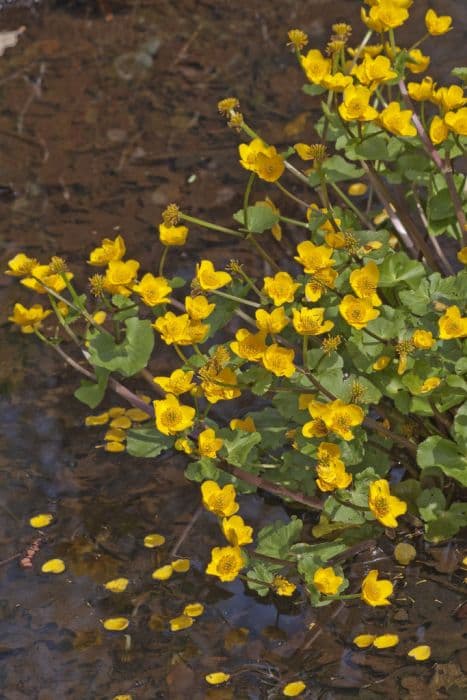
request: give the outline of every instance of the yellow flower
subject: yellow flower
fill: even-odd
[[[431,77],[427,76],[423,78],[422,83],[409,82],[407,86],[408,93],[411,98],[416,101],[424,101],[429,100],[432,98],[435,85]]]
[[[205,296],[198,296],[194,297],[185,297],[185,308],[190,318],[197,321],[206,319],[214,310],[216,305],[214,303],[210,304]]]
[[[120,694],[116,696],[114,696],[112,700],[132,700],[132,696],[128,694]]]
[[[98,325],[102,325],[105,321],[107,317],[107,313],[101,310],[96,312],[95,312],[92,317],[94,322]],[[65,309],[68,310],[68,308],[65,304]],[[64,314],[62,311],[62,316],[67,314]]]
[[[319,489],[323,492],[331,492],[335,490],[347,488],[352,483],[352,475],[346,472],[344,463],[340,460],[330,463],[326,465],[318,463],[317,468],[317,476],[316,483]]]
[[[236,341],[230,342],[230,347],[235,354],[244,359],[252,361],[256,361],[260,360],[266,349],[265,338],[265,331],[260,331],[256,333],[252,333],[246,329],[240,329],[235,333]]]
[[[364,56],[368,55],[374,57],[380,54],[383,50],[383,44],[379,44],[373,45],[368,44],[362,48],[358,46],[358,49],[354,49],[353,47],[348,47],[347,50],[350,56],[353,58],[357,55],[357,51],[359,56]]]
[[[445,122],[451,130],[458,134],[462,136],[467,136],[467,108],[460,108],[457,112],[453,111],[450,111],[445,114],[444,119]]]
[[[345,75],[341,72],[336,72],[334,75],[328,74],[324,76],[320,84],[327,89],[336,92],[342,92],[348,87],[352,84],[352,80],[351,76]]]
[[[293,326],[298,334],[306,336],[312,335],[313,336],[319,335],[327,332],[334,327],[334,322],[328,320],[324,321],[325,308],[307,308],[303,307],[299,310],[293,308]]]
[[[269,313],[263,309],[259,309],[255,312],[256,324],[260,331],[274,335],[281,332],[289,322],[289,320],[286,315],[283,306],[275,309],[270,313]]]
[[[378,4],[372,5],[368,16],[362,7],[361,12],[361,18],[368,28],[378,32],[383,32],[400,26],[408,19],[409,14],[404,4],[390,0],[379,0]]]
[[[341,117],[346,121],[351,121],[355,120],[362,121],[369,121],[373,120],[378,116],[378,112],[368,104],[371,97],[371,92],[368,88],[361,86],[350,86],[344,90],[343,97],[343,101],[339,106],[338,110]]]
[[[441,378],[433,376],[435,377],[430,377],[425,380],[421,386],[419,390],[420,393],[427,393],[437,388],[441,383]]]
[[[9,270],[5,271],[6,276],[7,275],[19,277],[30,275],[33,269],[39,265],[38,261],[34,258],[30,258],[23,253],[19,253],[12,258],[12,259],[8,261]]]
[[[239,509],[239,504],[235,501],[236,495],[235,487],[231,484],[228,484],[222,488],[215,482],[211,480],[206,480],[201,486],[202,500],[205,508],[219,517],[228,517],[234,515]]]
[[[54,518],[53,514],[48,513],[44,514],[40,514],[30,518],[29,523],[31,527],[41,529],[50,525]]]
[[[292,582],[288,581],[285,577],[279,575],[275,575],[273,579],[271,584],[275,592],[280,596],[288,597],[292,596],[296,589],[296,585]]]
[[[416,135],[416,127],[410,122],[413,114],[412,110],[401,110],[398,102],[390,102],[386,108],[380,113],[378,119],[380,124],[388,131],[398,136],[411,137]]]
[[[290,40],[290,44],[294,46],[294,48],[298,51],[302,49],[307,45],[308,41],[308,37],[306,33],[301,30],[297,29],[293,29],[288,31],[288,37]]]
[[[315,571],[313,578],[313,583],[319,592],[325,595],[336,595],[344,580],[343,577],[336,575],[332,567],[323,568],[321,567]]]
[[[461,317],[460,311],[457,306],[453,305],[453,306],[448,307],[444,315],[438,320],[439,330],[439,338],[444,340],[456,338],[461,338],[467,336],[467,317]]]
[[[429,56],[425,55],[418,49],[412,49],[409,53],[409,57],[411,60],[406,63],[407,68],[413,73],[417,74],[423,72],[427,69],[429,65],[431,60]]]
[[[222,523],[222,532],[229,543],[233,546],[238,546],[240,547],[250,543],[253,541],[253,528],[244,524],[242,516],[234,515],[228,518],[223,518]]]
[[[264,277],[264,291],[273,301],[275,306],[281,306],[287,302],[293,302],[295,293],[300,286],[300,284],[295,282],[288,272],[279,271],[274,277]]]
[[[211,560],[206,569],[206,573],[217,577],[223,582],[233,581],[245,565],[240,548],[238,547],[226,546],[228,547],[215,547],[211,553]]]
[[[210,403],[214,404],[221,400],[231,400],[240,396],[241,392],[238,388],[238,384],[236,375],[231,369],[227,367],[216,373],[210,373],[208,378],[204,379],[200,385],[205,397]]]
[[[374,307],[383,304],[376,291],[380,276],[378,267],[374,261],[371,261],[360,269],[353,270],[350,275],[350,285],[357,296],[361,299],[368,299]]]
[[[399,636],[395,634],[386,634],[375,637],[372,645],[378,649],[382,649],[389,648],[396,646],[399,642]]]
[[[173,573],[173,568],[171,564],[170,564],[157,568],[151,575],[154,580],[160,580],[164,581],[170,579]]]
[[[416,348],[426,350],[431,348],[436,342],[431,332],[423,330],[416,330],[413,334],[411,341]]]
[[[449,129],[443,119],[437,115],[435,115],[430,123],[429,132],[430,139],[434,145],[438,145],[447,139],[449,133]]]
[[[203,614],[204,610],[204,605],[200,603],[192,603],[188,604],[184,607],[183,614],[189,617],[197,617]]]
[[[262,357],[262,362],[265,368],[271,372],[276,376],[281,377],[279,376],[291,377],[294,373],[296,368],[293,362],[294,356],[295,354],[293,349],[284,348],[275,343],[267,348]]]
[[[150,307],[169,302],[169,296],[172,290],[164,277],[156,277],[150,273],[146,273],[143,277],[141,281],[133,286],[133,291],[137,293],[145,304]]]
[[[173,570],[174,571],[178,573],[185,573],[190,570],[191,563],[189,559],[185,558],[181,558],[174,561],[173,561],[171,565]]]
[[[368,299],[360,299],[351,295],[345,295],[340,304],[339,305],[339,310],[341,315],[348,324],[357,329],[361,330],[372,320],[376,318],[380,315],[379,311],[373,308],[371,301]]]
[[[301,64],[306,75],[309,81],[314,84],[322,85],[323,78],[329,74],[331,70],[331,60],[324,57],[320,51],[316,49],[311,49],[306,55],[301,57]]]
[[[190,627],[194,624],[194,619],[187,615],[183,614],[175,618],[172,618],[169,622],[171,631],[175,632],[176,631],[180,631],[186,629]]]
[[[114,579],[104,584],[104,588],[114,593],[121,593],[125,591],[128,585],[129,581],[127,578],[123,578]]]
[[[24,307],[21,303],[15,303],[12,316],[8,316],[8,320],[20,327],[22,333],[30,334],[40,329],[43,320],[52,313],[52,311],[43,309],[42,305],[36,304],[29,308]]]
[[[213,672],[206,675],[205,678],[206,682],[211,685],[218,685],[227,682],[230,678],[230,674],[222,672]]]
[[[41,570],[44,573],[48,573],[59,574],[66,570],[65,564],[63,560],[55,558],[47,561],[42,565]]]
[[[391,361],[391,357],[386,355],[381,355],[372,365],[372,369],[376,371],[380,371],[384,369],[389,365]]]
[[[166,398],[162,400],[155,400],[153,404],[155,412],[156,422],[156,426],[159,431],[166,435],[173,435],[192,427],[195,415],[195,409],[189,406],[182,405],[174,395],[168,394]]]
[[[407,655],[417,661],[424,661],[429,659],[431,655],[431,650],[430,646],[426,645],[420,645],[413,648],[409,651]]]
[[[274,153],[270,156],[260,153],[256,156],[254,172],[262,179],[268,182],[276,182],[281,176],[285,170],[284,159],[277,153],[275,147],[270,147],[274,149]]]
[[[333,289],[335,285],[335,281],[338,275],[338,273],[330,267],[315,271],[311,280],[305,286],[305,296],[308,301],[314,302],[321,298],[322,295],[329,289]],[[325,238],[327,241],[332,237],[341,235],[339,234],[327,234]]]
[[[221,271],[216,272],[212,262],[208,260],[203,260],[196,266],[197,274],[197,280],[201,288],[207,291],[212,290],[216,290],[228,284],[232,281],[232,277],[227,272]]]
[[[384,479],[380,479],[370,484],[369,490],[368,505],[375,518],[386,527],[393,528],[397,527],[398,523],[396,518],[406,513],[407,509],[407,504],[403,501],[396,497],[391,495],[388,481]]]
[[[152,325],[160,334],[162,339],[166,344],[191,345],[194,343],[203,342],[209,330],[209,325],[200,323],[199,321],[191,320],[187,313],[177,316],[169,310],[164,316],[160,316]]]
[[[354,438],[351,428],[359,425],[363,422],[365,414],[360,406],[353,404],[348,404],[338,399],[324,405],[325,409],[321,412],[321,417],[324,421],[328,430],[343,438],[344,440],[349,441]],[[309,410],[312,416],[313,404],[310,404]]]
[[[442,35],[446,33],[452,29],[452,17],[448,16],[441,16],[437,15],[433,9],[429,9],[425,15],[425,23],[428,33],[433,36],[437,36]]]
[[[293,258],[300,263],[304,268],[304,272],[308,274],[313,274],[333,266],[336,262],[331,259],[333,252],[332,248],[325,245],[317,246],[310,241],[304,241],[297,246],[298,255]]]
[[[185,225],[176,226],[172,226],[161,223],[159,226],[159,237],[162,244],[166,246],[183,246],[186,241],[188,233],[188,229]]]
[[[109,631],[123,631],[127,629],[129,625],[129,620],[124,617],[117,617],[115,618],[109,618],[103,621],[102,623],[105,629]]]
[[[367,634],[363,634],[355,637],[352,641],[358,648],[362,649],[370,647],[374,643],[372,642],[376,639],[375,635]]]
[[[393,584],[388,580],[378,580],[378,570],[371,570],[365,578],[362,583],[361,597],[364,602],[372,607],[390,605],[390,602],[386,599],[393,593]]]
[[[31,277],[26,277],[21,280],[21,284],[30,289],[40,294],[46,294],[49,288],[58,293],[64,290],[66,286],[66,283],[64,277],[69,281],[73,278],[73,273],[67,272],[60,274],[54,273],[51,269],[49,265],[37,265],[30,271]]]
[[[360,196],[365,195],[368,189],[368,186],[364,183],[358,182],[360,183],[353,183],[348,187],[347,191],[350,196]]]
[[[185,438],[179,438],[174,442],[174,447],[176,450],[184,452],[186,454],[192,454],[193,452],[193,445],[189,439]]]
[[[98,267],[104,267],[113,261],[120,261],[125,254],[126,250],[125,242],[122,236],[118,235],[114,240],[106,238],[102,240],[101,247],[98,247],[91,251],[89,261],[88,259],[88,264]]]
[[[152,533],[144,536],[144,546],[148,548],[153,548],[161,546],[165,543],[166,539],[163,535],[156,533]]]
[[[223,442],[222,438],[217,438],[215,432],[212,428],[208,428],[200,433],[198,439],[198,450],[201,457],[207,457],[215,459],[218,451],[222,448]]]
[[[252,418],[248,416],[244,420],[240,419],[232,419],[229,424],[230,430],[241,430],[245,432],[249,432],[251,433],[256,431],[256,427],[254,422]]]
[[[391,63],[388,57],[379,55],[375,58],[366,55],[360,65],[356,66],[352,69],[352,75],[355,75],[361,84],[367,86],[372,90],[380,84],[391,80],[397,77],[397,73],[391,69]]]
[[[249,144],[243,143],[239,145],[240,163],[245,169],[256,172],[256,160],[258,155],[262,154],[268,157],[273,157],[277,150],[272,146],[267,146],[260,138],[254,138]]]
[[[284,696],[289,697],[295,697],[301,694],[306,688],[306,684],[302,681],[296,681],[288,683],[283,689],[282,692]]]
[[[120,294],[124,296],[129,296],[136,281],[137,273],[141,264],[135,260],[122,261],[118,260],[109,262],[106,272],[103,285],[105,290],[112,294]]]
[[[457,258],[462,264],[467,265],[467,246],[465,246],[460,250],[459,250],[457,254]]]
[[[154,383],[158,384],[167,393],[172,394],[175,396],[179,396],[192,390],[195,386],[192,380],[194,375],[194,371],[185,371],[180,369],[176,369],[171,373],[170,377],[161,376],[157,376],[153,378]]]
[[[452,85],[448,87],[441,87],[433,93],[432,100],[435,104],[439,105],[443,111],[455,110],[463,106],[467,102],[467,98],[465,98],[463,88],[457,85]]]

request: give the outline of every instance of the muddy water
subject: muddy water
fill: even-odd
[[[209,547],[220,545],[211,517],[204,513],[177,552],[192,559],[191,572],[154,586],[151,570],[166,561],[199,504],[198,489],[183,479],[183,464],[172,457],[150,461],[107,455],[96,447],[103,435],[82,425],[87,411],[71,397],[77,381],[64,366],[29,338],[11,329],[5,320],[15,300],[29,303],[29,296],[9,277],[0,281],[2,325],[1,362],[0,543],[0,699],[13,700],[107,699],[126,692],[139,700],[159,698],[278,698],[280,684],[299,676],[308,682],[310,698],[377,697],[462,697],[467,654],[462,634],[457,545],[420,552],[421,560],[406,571],[390,611],[328,608],[314,613],[295,601],[260,601],[245,591],[241,583],[217,585],[202,575]],[[311,135],[310,101],[300,94],[301,76],[284,46],[288,27],[306,28],[314,44],[322,45],[333,19],[353,20],[360,4],[355,0],[239,3],[191,0],[175,3],[163,1],[42,2],[0,13],[0,30],[25,28],[17,45],[0,58],[0,215],[2,264],[20,250],[44,260],[54,253],[66,256],[79,279],[87,279],[84,252],[119,229],[125,235],[130,255],[141,260],[146,271],[154,268],[161,251],[153,229],[166,203],[179,200],[191,213],[228,224],[231,212],[240,207],[244,176],[235,158],[236,138],[216,115],[216,101],[237,93],[252,124],[275,143],[285,143],[284,126],[302,114],[301,129],[291,134],[304,141]],[[209,247],[209,256],[223,265],[234,255],[259,270],[253,253],[193,228],[186,251],[168,260],[171,272],[190,275],[194,263]],[[398,631],[403,642],[394,650],[356,653],[350,639],[366,631]],[[256,497],[242,502],[244,517],[256,527],[287,516],[279,504]],[[357,558],[349,575],[357,581],[373,559],[390,575],[396,573],[390,541]],[[192,601],[203,601],[207,611],[189,631],[170,633],[166,622]],[[463,36],[459,29],[444,42],[432,72],[436,76],[455,64]],[[425,641],[433,646],[433,661],[417,666],[407,663],[407,648]],[[100,620],[117,614],[131,617],[128,636],[104,632]],[[41,537],[27,525],[29,517],[36,512],[54,512],[56,522]],[[224,689],[208,689],[202,677],[215,669],[232,673],[232,683]],[[42,562],[57,555],[67,562],[67,571],[56,578],[39,573]],[[108,594],[101,584],[121,574],[132,581],[127,592],[119,596]],[[141,546],[144,535],[155,530],[167,536],[167,544],[155,554]],[[160,351],[150,369],[163,373],[171,366],[171,356]],[[443,3],[461,25],[462,2]],[[22,568],[19,563],[34,543],[33,568]],[[420,18],[427,3],[419,2],[415,13]]]

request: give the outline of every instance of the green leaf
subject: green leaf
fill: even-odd
[[[256,551],[261,554],[282,559],[290,559],[290,547],[299,539],[303,525],[302,521],[294,516],[291,519],[287,524],[281,521],[277,521],[261,529],[258,533]]]
[[[463,528],[467,526],[467,504],[457,502],[452,504],[448,511],[440,513],[437,518],[428,522],[425,528],[425,538],[429,541],[437,543],[447,540],[453,537]]]
[[[223,473],[215,466],[215,462],[208,458],[203,458],[193,462],[191,462],[185,470],[185,475],[187,479],[197,482],[202,482],[207,479],[215,481],[220,484]]]
[[[322,165],[322,171],[325,173],[327,182],[338,182],[351,180],[361,178],[364,174],[365,171],[361,168],[349,162],[340,155],[334,155],[325,160]]]
[[[456,443],[438,436],[431,436],[421,443],[418,448],[417,455],[417,461],[421,469],[424,469],[436,466],[440,468],[447,476],[453,478],[464,486],[467,486],[467,461],[464,455],[460,452]]]
[[[463,66],[461,67],[456,67],[451,70],[451,74],[458,78],[463,82],[467,82],[467,67]]]
[[[133,317],[125,320],[126,331],[125,338],[122,343],[117,344],[112,336],[106,333],[100,332],[92,334],[89,349],[91,363],[95,366],[105,368],[110,371],[116,371],[127,377],[133,376],[146,367],[154,346],[154,334],[149,320],[143,320]]]
[[[319,85],[311,84],[306,84],[302,86],[302,91],[306,94],[312,96],[322,95],[327,89]]]
[[[269,388],[273,380],[273,377],[271,373],[263,367],[258,365],[250,367],[248,370],[242,372],[240,377],[243,385],[243,382],[250,385],[251,390],[255,395],[260,396],[264,394]]]
[[[273,212],[273,210],[266,204],[258,203],[248,207],[247,211],[248,213],[248,231],[252,233],[262,233],[267,230],[270,230],[279,220],[279,215]],[[233,218],[242,225],[245,226],[244,213],[243,208],[234,214]]]
[[[187,281],[187,280],[182,277],[176,276],[167,281],[169,285],[172,289],[174,289],[181,288],[186,285]]]
[[[388,149],[389,138],[385,135],[382,134],[369,137],[364,140],[359,144],[356,144],[354,149],[357,156],[362,159],[371,161],[374,160],[381,160],[386,161],[390,160],[390,155]]]
[[[427,206],[427,213],[429,220],[434,222],[450,218],[455,216],[455,210],[453,202],[448,189],[441,190],[428,199]]]
[[[267,596],[271,589],[270,585],[275,575],[283,568],[281,564],[276,564],[253,559],[251,562],[251,566],[247,573],[247,581],[248,587],[262,597]],[[260,584],[264,581],[264,585]]]
[[[94,367],[97,380],[97,384],[86,380],[81,380],[79,388],[74,393],[75,398],[93,409],[99,405],[105,395],[108,379],[110,373],[108,370],[98,367]]]
[[[130,429],[127,434],[127,452],[131,455],[137,457],[156,457],[165,451],[173,447],[174,439],[167,436],[163,435],[156,429],[151,427],[136,429]]]
[[[467,443],[467,401],[457,411],[453,427],[454,436],[459,444]]]
[[[356,510],[337,501],[334,496],[330,495],[327,499],[324,506],[323,511],[329,518],[331,522],[340,522],[345,523],[348,525],[357,525],[362,524],[366,521],[363,513]]]
[[[442,491],[438,488],[427,489],[429,488],[423,490],[417,499],[417,504],[421,518],[426,522],[436,519],[440,512],[444,511],[446,504],[446,500]]]
[[[410,259],[405,252],[399,252],[387,255],[383,263],[379,268],[380,276],[379,286],[383,288],[398,286],[401,282],[405,282],[410,288],[418,288],[420,281],[426,274],[424,266],[420,262]]]
[[[254,447],[261,442],[261,436],[258,432],[248,433],[241,431],[236,431],[233,438],[231,440],[227,439],[224,440],[224,446],[227,452],[226,461],[235,466],[242,467],[246,466],[248,456]]]

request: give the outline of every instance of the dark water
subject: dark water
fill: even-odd
[[[102,431],[83,427],[86,410],[71,397],[77,378],[33,340],[11,329],[6,319],[15,301],[30,302],[27,294],[12,278],[1,278],[0,404],[2,444],[0,454],[0,699],[13,700],[107,699],[126,692],[139,700],[159,698],[279,698],[280,683],[300,677],[308,682],[308,698],[464,698],[467,649],[463,635],[458,544],[426,551],[418,542],[420,559],[407,570],[395,567],[390,541],[356,559],[349,574],[358,581],[371,558],[389,575],[404,574],[390,610],[333,607],[313,612],[294,600],[261,601],[245,591],[241,582],[217,585],[203,575],[209,548],[220,544],[210,516],[203,513],[177,554],[192,558],[192,571],[155,585],[149,574],[170,558],[170,552],[200,503],[198,488],[184,480],[181,459],[139,460],[94,449],[102,440]],[[231,211],[240,208],[244,176],[236,162],[236,138],[217,116],[216,101],[236,93],[253,125],[275,143],[285,142],[284,125],[306,112],[301,140],[311,135],[310,101],[300,93],[301,75],[284,45],[289,27],[305,28],[316,45],[323,45],[332,20],[355,18],[360,4],[354,0],[235,3],[206,0],[107,2],[31,2],[0,12],[0,31],[26,27],[18,42],[0,58],[0,232],[3,264],[19,250],[44,260],[54,254],[64,255],[83,283],[87,275],[84,252],[119,229],[125,236],[130,256],[142,260],[145,270],[153,269],[161,252],[154,229],[167,202],[180,201],[190,212],[228,225]],[[249,250],[193,228],[188,248],[168,262],[172,273],[190,274],[195,261],[209,248],[209,256],[221,265],[234,256],[257,268],[257,261]],[[281,506],[257,497],[242,501],[242,515],[256,528],[286,515]],[[355,651],[350,640],[362,631],[399,633],[401,645],[379,653]],[[28,524],[29,516],[39,512],[54,512],[55,521],[38,544],[31,570],[18,563],[38,535]],[[166,622],[194,600],[206,604],[206,613],[187,631],[171,633]],[[463,34],[459,29],[441,44],[431,74],[445,74],[447,65],[456,65]],[[432,645],[434,657],[426,664],[407,663],[406,650],[423,641]],[[100,620],[117,614],[132,618],[126,635],[104,632]],[[224,689],[209,689],[202,678],[214,669],[232,673],[232,683]],[[57,577],[41,575],[40,564],[56,555],[67,562],[67,572]],[[131,579],[127,592],[118,596],[106,592],[101,584],[119,575]],[[151,551],[141,546],[145,534],[156,531],[167,536],[163,549]],[[159,351],[150,370],[163,374],[170,366],[171,356]],[[442,4],[461,24],[462,3],[450,1]],[[417,2],[415,25],[427,4]],[[105,406],[118,404],[111,396]]]

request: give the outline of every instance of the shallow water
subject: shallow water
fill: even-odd
[[[192,558],[192,571],[155,586],[149,574],[165,561],[199,505],[199,489],[183,478],[183,459],[137,460],[125,455],[109,455],[94,447],[102,442],[102,431],[84,427],[85,408],[72,398],[77,378],[33,340],[14,331],[5,320],[15,300],[28,301],[28,295],[10,278],[0,279],[2,321],[0,423],[0,573],[0,699],[13,700],[106,699],[125,692],[140,700],[159,698],[279,698],[280,683],[300,677],[308,682],[308,698],[464,697],[467,659],[460,591],[460,544],[426,550],[419,542],[419,559],[406,571],[394,564],[390,540],[356,557],[350,575],[356,582],[375,560],[388,575],[402,574],[395,601],[388,612],[352,606],[311,611],[293,600],[261,601],[245,590],[242,583],[215,584],[203,575],[208,549],[220,544],[212,518],[203,512],[177,554]],[[216,101],[237,93],[252,123],[275,143],[286,143],[283,126],[304,113],[302,140],[310,133],[310,101],[300,93],[301,79],[293,58],[284,47],[288,27],[303,26],[316,44],[323,44],[331,20],[354,18],[360,3],[353,0],[246,4],[188,0],[176,5],[165,0],[99,3],[46,2],[0,13],[0,30],[26,27],[17,44],[0,59],[1,115],[0,234],[4,248],[3,263],[20,250],[44,260],[54,253],[66,256],[79,280],[87,277],[83,253],[117,229],[125,235],[130,253],[151,270],[161,253],[153,228],[167,202],[179,201],[194,214],[229,224],[230,212],[241,206],[240,188],[245,178],[236,163],[236,138],[217,116]],[[206,247],[212,259],[224,265],[233,255],[258,268],[252,251],[193,228],[187,250],[169,260],[170,272],[188,275]],[[273,499],[241,499],[244,518],[256,527],[287,515]],[[350,642],[356,633],[398,631],[402,641],[396,649],[377,652],[356,651]],[[37,544],[32,569],[23,569],[18,563],[39,534],[27,525],[30,515],[52,511],[56,520]],[[207,611],[189,630],[171,634],[166,623],[192,601],[203,601]],[[455,64],[463,36],[459,29],[443,43],[433,75]],[[100,620],[113,615],[130,615],[129,641],[124,635],[104,632]],[[429,664],[407,663],[406,650],[425,641],[434,647]],[[232,683],[224,689],[207,689],[204,674],[221,669],[232,673]],[[57,577],[40,574],[41,563],[57,555],[67,562],[67,572]],[[118,596],[107,593],[101,584],[121,574],[132,580],[127,592]],[[156,531],[168,536],[163,549],[151,551],[141,546],[145,534]],[[170,354],[159,351],[151,368],[154,374],[170,368]],[[462,2],[443,2],[461,26]],[[419,2],[416,12],[420,18],[427,3]],[[110,396],[105,406],[118,403]]]

